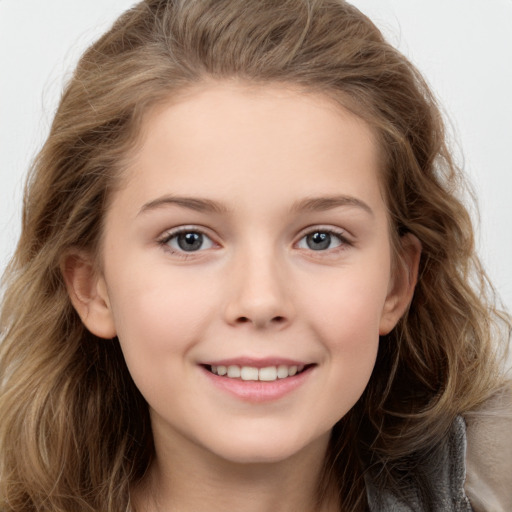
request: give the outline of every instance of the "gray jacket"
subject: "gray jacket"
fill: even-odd
[[[401,498],[386,490],[378,490],[373,483],[371,477],[366,478],[367,494],[371,512],[512,512],[512,400],[509,392],[504,392],[491,400],[479,410],[456,418],[448,435],[440,447],[426,463],[419,465],[416,473],[409,476],[407,483],[407,490]],[[421,477],[422,488],[430,491],[425,494],[417,483]]]

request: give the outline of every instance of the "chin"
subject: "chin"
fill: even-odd
[[[293,456],[296,452],[294,451],[281,451],[277,453],[275,451],[262,452],[262,450],[248,451],[250,450],[241,450],[237,452],[231,451],[229,453],[219,454],[223,459],[232,463],[248,465],[251,464],[275,464],[286,460]]]
[[[233,463],[244,464],[272,464],[281,462],[291,458],[311,448],[316,449],[325,449],[327,445],[330,433],[315,440],[307,439],[293,439],[288,431],[286,435],[282,435],[274,437],[263,435],[235,439],[229,439],[214,451],[218,456]]]

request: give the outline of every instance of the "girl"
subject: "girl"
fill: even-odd
[[[5,275],[0,362],[0,511],[213,511],[508,510],[510,505],[510,389],[499,361],[508,341],[509,320],[493,308],[489,284],[475,254],[470,217],[455,193],[462,180],[446,146],[441,117],[428,87],[408,61],[385,42],[373,24],[351,5],[339,0],[244,1],[240,0],[145,0],[129,11],[83,56],[63,96],[48,139],[36,161],[27,186],[21,239]]]

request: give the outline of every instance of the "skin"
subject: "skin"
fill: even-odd
[[[89,330],[103,338],[118,336],[132,377],[149,404],[157,457],[143,485],[134,490],[134,500],[148,510],[204,510],[243,510],[248,512],[313,510],[318,477],[332,426],[349,411],[361,395],[373,371],[380,335],[390,332],[406,308],[414,290],[420,247],[412,235],[403,240],[404,266],[393,266],[387,211],[379,179],[379,153],[372,131],[364,122],[321,95],[307,94],[281,86],[250,87],[240,84],[215,83],[198,87],[176,102],[161,106],[147,116],[141,145],[132,158],[123,187],[114,196],[105,220],[100,272],[94,269],[94,257],[76,252],[66,266],[66,280],[73,303]],[[281,357],[313,364],[300,386],[277,400],[257,402],[243,400],[212,385],[202,365],[207,361],[239,357]],[[176,227],[205,234],[199,250],[186,252],[179,248]],[[323,233],[330,242],[326,248],[311,247],[312,233]],[[327,501],[321,510],[336,510],[336,501]]]

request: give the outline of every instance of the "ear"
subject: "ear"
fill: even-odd
[[[92,257],[84,252],[79,250],[68,253],[61,262],[61,270],[71,302],[87,329],[92,333],[101,338],[110,339],[116,336],[116,332],[105,280],[97,271]]]
[[[388,294],[384,305],[379,328],[379,335],[387,335],[396,325],[407,309],[412,300],[417,281],[419,265],[422,247],[420,242],[417,237],[410,233],[407,233],[400,238],[401,248],[390,283]]]

